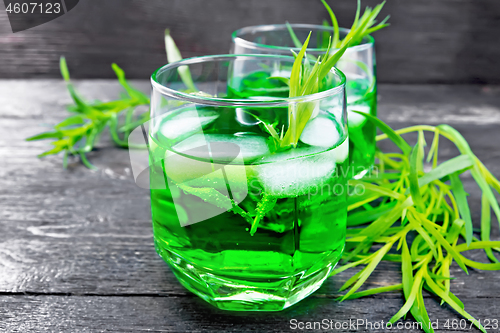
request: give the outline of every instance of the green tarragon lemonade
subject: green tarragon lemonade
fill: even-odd
[[[151,176],[166,179],[169,185],[164,189],[151,189],[151,196],[154,234],[157,251],[169,263],[179,279],[187,288],[209,301],[219,300],[215,306],[235,310],[253,310],[255,303],[244,304],[245,295],[251,295],[255,301],[255,293],[260,293],[264,304],[259,310],[280,310],[316,290],[341,256],[345,241],[346,201],[346,177],[341,170],[346,170],[348,161],[348,140],[344,129],[331,114],[322,110],[306,125],[296,149],[274,152],[267,133],[255,122],[255,118],[237,108],[190,107],[167,114],[156,121],[154,129],[150,131],[150,152],[153,163],[159,161]],[[252,110],[261,117],[286,115],[287,108]],[[282,294],[272,293],[274,289],[282,290]],[[207,219],[202,218],[207,215],[215,215]],[[228,148],[237,147],[235,152]]]
[[[354,78],[348,74],[346,74],[347,79],[346,84],[346,92],[349,136],[349,155],[350,165],[349,165],[351,177],[359,178],[369,172],[373,166],[375,157],[376,143],[375,139],[376,135],[376,126],[365,117],[351,111],[358,111],[372,115],[377,117],[377,102],[376,98],[377,94],[376,89],[368,80]]]
[[[298,302],[319,288],[332,271],[342,255],[346,237],[348,164],[349,146],[345,100],[345,77],[340,71],[328,66],[342,55],[335,54],[324,65],[302,62],[305,46],[297,58],[274,55],[221,55],[186,59],[166,66],[153,73],[152,118],[149,124],[149,169],[153,226],[156,250],[170,266],[177,278],[185,287],[216,307],[229,310],[279,311]],[[289,80],[279,75],[289,73]]]

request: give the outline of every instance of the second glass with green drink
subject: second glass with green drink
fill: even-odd
[[[374,40],[370,35],[363,39],[359,45],[348,48],[336,66],[346,75],[346,89],[349,132],[349,178],[361,178],[373,169],[376,145],[375,139],[376,133],[376,127],[363,116],[351,111],[358,111],[377,116],[377,94]],[[245,27],[236,31],[232,35],[232,42],[231,53],[240,54],[273,54],[290,55],[292,49],[295,53],[299,52],[290,33],[290,28],[300,42],[304,42],[311,31],[311,36],[306,53],[312,58],[323,55],[327,50],[326,46],[333,33],[333,28],[318,25],[300,24],[292,24],[288,26],[284,24]],[[350,30],[340,28],[340,39],[344,39]],[[285,96],[288,91],[281,91]],[[253,77],[252,80],[256,81],[259,78]]]

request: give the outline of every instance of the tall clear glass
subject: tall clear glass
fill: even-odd
[[[151,120],[149,124],[149,171],[154,239],[157,252],[167,262],[178,279],[185,287],[213,305],[226,310],[281,310],[299,301],[316,290],[329,275],[341,256],[345,242],[347,181],[344,171],[348,164],[348,138],[345,102],[345,75],[333,68],[324,79],[319,93],[295,98],[283,97],[284,83],[269,77],[290,71],[294,57],[275,55],[222,55],[186,59],[160,68],[152,76]],[[294,115],[310,114],[306,127],[301,131],[292,125]],[[292,146],[280,146],[291,133],[297,135]]]
[[[346,88],[349,132],[350,158],[350,175],[354,178],[360,178],[372,169],[374,162],[376,144],[375,140],[376,132],[375,126],[361,115],[351,112],[353,110],[364,112],[377,116],[377,94],[374,40],[370,35],[364,39],[360,45],[348,48],[336,67],[346,75]],[[232,33],[232,42],[231,53],[239,54],[243,53],[250,54],[272,54],[291,55],[291,49],[297,52],[287,26],[283,24],[245,27]],[[300,41],[304,41],[310,32],[312,32],[307,53],[313,56],[323,55],[327,49],[321,46],[328,42],[329,36],[333,34],[333,29],[326,26],[302,24],[290,24],[293,30]],[[340,37],[344,38],[350,30],[340,28]]]

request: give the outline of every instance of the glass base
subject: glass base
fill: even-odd
[[[278,278],[245,280],[226,276],[216,275],[211,272],[201,269],[168,250],[156,246],[157,253],[166,261],[181,284],[189,290],[217,308],[234,311],[279,311],[289,307],[303,299],[318,289],[329,275],[340,258],[342,250],[338,250],[338,258],[331,264],[314,272],[301,272],[292,276]]]

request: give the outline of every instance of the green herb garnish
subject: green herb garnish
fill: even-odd
[[[60,57],[60,68],[61,74],[67,84],[67,88],[72,98],[74,104],[67,107],[68,111],[74,114],[53,127],[51,131],[36,135],[27,139],[29,141],[48,139],[56,139],[52,142],[53,148],[37,156],[40,157],[57,154],[63,151],[63,168],[67,167],[69,155],[79,156],[83,164],[92,169],[96,169],[87,159],[86,154],[94,149],[103,130],[108,126],[113,140],[118,147],[129,148],[128,136],[134,128],[149,120],[149,110],[134,117],[134,111],[141,106],[149,107],[150,101],[146,95],[130,85],[126,79],[124,71],[116,64],[112,64],[112,68],[126,93],[118,99],[108,102],[97,101],[90,103],[86,102],[75,89],[71,81],[65,58]],[[183,59],[167,28],[165,32],[165,46],[169,63]],[[194,84],[189,69],[185,66],[179,66],[178,71],[179,75],[187,88],[186,92],[199,93]],[[122,124],[119,124],[119,118],[123,118]],[[146,148],[138,147],[133,148]]]
[[[330,7],[325,0],[321,0],[329,13],[331,19],[333,30],[333,38],[328,34],[322,37],[322,44],[317,47],[326,49],[325,55],[317,57],[307,55],[306,50],[312,33],[310,33],[303,45],[294,32],[290,24],[286,22],[287,28],[296,47],[300,48],[300,52],[296,55],[290,78],[284,78],[272,77],[272,79],[279,79],[289,85],[289,97],[295,97],[318,93],[322,81],[327,74],[336,64],[343,55],[347,48],[360,44],[363,38],[376,31],[388,26],[387,22],[389,15],[380,23],[376,25],[376,18],[385,4],[385,1],[373,8],[367,7],[364,12],[360,17],[360,1],[358,0],[357,10],[354,22],[344,39],[340,39],[340,35],[338,23],[335,15]],[[276,130],[270,124],[266,124],[266,129],[276,142],[278,147],[283,148],[295,147],[305,126],[310,119],[315,106],[314,103],[301,103],[289,107],[289,127],[283,137],[279,137]],[[309,60],[315,62],[313,68],[309,64]],[[330,55],[330,51],[338,49],[334,54]],[[327,25],[324,21],[323,25]],[[365,67],[366,72],[369,72]]]
[[[123,70],[115,64],[111,65],[120,83],[127,93],[120,99],[108,102],[97,101],[90,103],[86,102],[76,91],[71,81],[65,58],[61,56],[60,63],[61,72],[74,103],[67,108],[73,115],[67,118],[58,124],[50,131],[36,135],[27,139],[29,141],[48,139],[57,139],[51,143],[55,147],[39,155],[41,157],[64,152],[63,164],[66,168],[69,155],[79,156],[84,165],[90,168],[95,168],[87,159],[86,154],[92,150],[97,142],[102,131],[109,126],[112,139],[119,147],[128,147],[127,137],[131,130],[139,124],[149,119],[149,112],[145,112],[134,119],[133,113],[137,107],[143,105],[149,105],[149,98],[141,92],[130,86],[126,80]],[[123,114],[125,119],[123,125],[118,126],[118,117]],[[125,138],[121,139],[119,134],[123,134]]]
[[[385,4],[385,1],[373,8],[366,7],[364,12],[360,17],[360,0],[357,1],[357,9],[355,19],[348,33],[344,39],[340,39],[339,25],[335,15],[331,8],[325,0],[321,0],[321,1],[329,13],[333,30],[332,48],[341,48],[346,45],[354,46],[358,45],[362,42],[363,38],[385,27],[389,26],[387,22],[390,16],[388,16],[382,21],[378,25],[376,19]],[[322,37],[322,45],[318,46],[320,48],[324,48],[328,47],[329,41],[328,35]],[[324,21],[323,25],[328,27],[328,23]]]
[[[346,246],[343,260],[351,262],[334,270],[333,275],[350,268],[362,265],[367,265],[352,277],[341,287],[341,291],[348,290],[339,300],[352,299],[389,291],[402,290],[406,301],[403,307],[390,320],[391,324],[410,312],[426,332],[433,332],[423,299],[423,289],[437,296],[481,330],[486,332],[479,322],[466,312],[462,303],[450,290],[450,266],[454,260],[466,273],[467,267],[486,270],[500,270],[500,264],[493,251],[500,252],[500,241],[490,241],[491,208],[500,222],[500,208],[492,190],[500,192],[500,183],[473,154],[464,138],[455,130],[448,125],[432,126],[415,126],[395,131],[374,116],[359,112],[379,127],[385,134],[378,136],[377,141],[389,138],[401,149],[402,153],[385,154],[379,151],[377,168],[380,172],[374,178],[366,178],[361,181],[351,181],[351,185],[362,185],[366,189],[364,194],[350,196],[348,200],[349,210]],[[382,260],[401,262],[402,284],[360,291],[359,289]],[[474,237],[470,212],[460,175],[469,170],[482,192],[481,240]],[[440,136],[454,143],[462,155],[438,165],[438,149]],[[465,258],[463,251],[483,249],[492,263],[481,263]],[[418,140],[413,148],[399,134],[418,132]],[[426,143],[424,132],[434,132],[434,138],[425,161],[424,150]],[[409,235],[413,240],[410,247],[406,241]],[[430,171],[424,172],[423,164],[428,164]],[[389,251],[395,248],[398,254]]]
[[[167,56],[168,62],[171,63],[177,61],[179,61],[183,59],[179,50],[170,34],[170,30],[166,28],[164,37],[165,41],[165,45]],[[180,66],[178,69],[179,76],[180,76],[187,89],[186,93],[187,92],[194,93],[198,92],[198,90],[195,86],[191,76],[190,69],[186,66]]]
[[[340,29],[335,14],[325,0],[321,0],[328,12],[330,17],[331,25],[325,20],[323,21],[322,25],[333,29],[333,37],[326,31],[318,37],[318,41],[317,48],[327,49],[325,48],[337,49],[341,48],[348,44],[350,47],[359,45],[365,37],[381,29],[390,26],[387,22],[390,17],[389,15],[381,22],[378,25],[376,19],[386,2],[384,1],[372,9],[371,7],[367,6],[363,14],[360,17],[360,0],[357,1],[357,9],[354,21],[347,35],[342,39],[340,39]],[[300,48],[303,46],[297,37],[291,25],[286,21],[286,25],[292,40],[296,48]],[[307,56],[310,58],[314,60],[312,56]]]
[[[308,59],[304,59],[311,34],[311,32],[302,46],[300,52],[295,56],[295,60],[292,67],[290,78],[270,77],[273,79],[279,79],[283,82],[289,84],[289,97],[291,98],[309,95],[317,93],[321,90],[321,86],[325,77],[342,56],[349,45],[348,43],[331,55],[328,48],[326,54],[317,58],[312,68]],[[284,134],[278,135],[272,124],[265,124],[265,128],[274,139],[280,149],[287,149],[291,147],[296,147],[301,134],[313,114],[317,102],[300,102],[288,106],[288,127]]]

